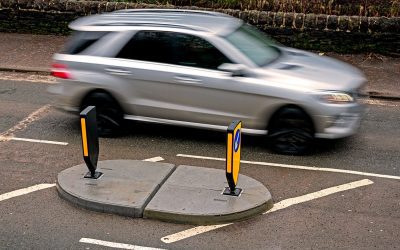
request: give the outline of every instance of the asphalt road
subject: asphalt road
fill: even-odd
[[[126,248],[136,246],[170,249],[303,249],[307,248],[326,249],[394,249],[400,247],[400,129],[399,125],[400,102],[369,101],[368,110],[359,133],[348,139],[336,141],[319,141],[316,150],[310,155],[299,157],[276,155],[268,150],[262,137],[243,136],[242,159],[253,163],[242,164],[241,173],[260,181],[270,190],[275,204],[285,203],[290,198],[299,197],[340,185],[368,179],[374,183],[368,185],[330,194],[320,198],[314,196],[308,200],[274,212],[169,243],[161,240],[171,235],[194,227],[142,219],[135,219],[89,211],[74,206],[58,197],[55,186],[9,199],[3,199],[10,192],[45,183],[54,184],[59,171],[83,163],[79,124],[75,116],[61,112],[51,107],[53,101],[45,90],[53,82],[50,78],[7,73],[0,73],[0,249],[103,249],[100,245],[79,242],[83,237],[117,243],[124,243]],[[132,123],[125,135],[119,138],[100,139],[100,160],[113,159],[146,159],[159,156],[163,158],[164,162],[224,169],[224,161],[177,156],[181,154],[219,158],[225,158],[225,133],[157,125]],[[69,143],[64,145],[22,141],[32,139]],[[305,170],[298,166],[324,168],[319,171]],[[11,140],[4,140],[5,136],[15,138]],[[284,164],[274,167],[269,163]],[[385,176],[368,175],[372,173]]]

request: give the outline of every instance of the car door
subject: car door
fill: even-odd
[[[252,79],[233,77],[230,73],[218,70],[218,66],[224,63],[231,63],[230,59],[223,54],[209,42],[202,38],[189,34],[175,32],[155,31],[139,31],[133,37],[117,55],[118,60],[114,62],[114,68],[109,68],[110,73],[120,74],[125,83],[124,90],[125,98],[133,119],[145,120],[158,119],[163,119],[169,122],[182,122],[206,125],[226,126],[234,119],[240,119],[246,124],[250,125],[254,122],[254,118],[257,100],[252,100],[253,95],[247,91],[246,85]]]

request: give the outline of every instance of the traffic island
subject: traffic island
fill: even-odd
[[[138,218],[141,218],[145,207],[163,183],[173,171],[175,168],[174,164],[149,162],[132,160],[109,160],[98,162],[98,171],[103,173],[101,177],[97,179],[85,178],[87,171],[87,166],[83,164],[64,170],[58,175],[57,184],[57,189],[61,197],[77,205],[87,209],[96,211],[116,214]]]
[[[155,219],[177,223],[184,223],[202,225],[236,221],[251,217],[262,213],[272,208],[273,204],[271,195],[267,188],[259,182],[251,178],[244,175],[239,175],[241,192],[240,196],[228,195],[222,194],[228,185],[225,176],[225,171],[222,170],[183,165],[178,167],[162,186],[144,210],[144,218]]]
[[[78,206],[91,210],[138,218],[143,217],[177,223],[194,224],[214,224],[244,219],[263,213],[272,207],[271,193],[259,182],[244,175],[239,175],[241,192],[240,196],[223,195],[223,191],[228,185],[225,175],[225,171],[221,170],[190,166],[179,166],[175,169],[173,164],[132,160],[109,160],[98,162],[97,170],[104,174],[98,179],[85,178],[87,170],[85,163],[65,170],[58,175],[57,188],[60,196]]]
[[[240,169],[241,133],[242,123],[238,120],[232,122],[227,129],[226,171],[221,170],[189,166],[180,166],[176,169],[173,164],[130,160],[111,160],[98,162],[99,145],[95,106],[88,106],[80,114],[83,156],[85,163],[65,170],[58,175],[57,184],[57,189],[61,197],[79,206],[96,211],[111,213],[138,218],[146,218],[178,223],[197,224],[214,224],[244,219],[264,212],[273,207],[271,195],[267,188],[259,182],[249,177],[239,174]],[[237,187],[239,176],[241,180],[241,186]]]

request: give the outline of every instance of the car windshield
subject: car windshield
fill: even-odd
[[[259,66],[264,66],[277,59],[280,55],[280,51],[274,45],[273,41],[259,31],[248,24],[244,24],[235,31],[227,36],[226,39],[248,57],[252,61]]]

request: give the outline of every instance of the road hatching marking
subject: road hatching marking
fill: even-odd
[[[62,145],[68,145],[68,143],[66,142],[60,142],[47,140],[43,140],[26,138],[19,138],[14,136],[17,131],[21,131],[25,129],[32,123],[40,119],[50,111],[51,105],[47,104],[35,111],[30,114],[29,115],[14,126],[6,131],[0,134],[0,142],[5,141],[21,141],[39,143],[49,144]]]
[[[373,184],[372,180],[364,179],[362,180],[353,182],[332,187],[315,192],[297,197],[286,199],[275,204],[274,204],[273,208],[263,214],[268,214],[291,206],[309,201],[327,196],[333,194]],[[229,223],[225,224],[205,226],[199,226],[192,228],[173,234],[160,238],[163,243],[173,243],[191,237],[214,230],[227,226],[234,224],[235,223]]]
[[[0,134],[0,141],[8,141],[10,137],[11,138],[14,137],[15,132],[20,131],[25,129],[33,122],[38,120],[48,113],[51,107],[51,105],[47,104],[37,110],[33,112],[14,126],[6,131]]]
[[[245,164],[260,165],[275,167],[287,168],[304,170],[328,172],[341,173],[357,175],[374,177],[400,180],[400,176],[387,175],[372,173],[357,171],[341,169],[329,168],[313,167],[297,165],[282,164],[274,163],[263,162],[251,161],[241,160],[240,162]],[[221,158],[201,156],[181,154],[176,155],[180,157],[200,159],[220,161],[225,161],[225,158]]]

